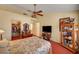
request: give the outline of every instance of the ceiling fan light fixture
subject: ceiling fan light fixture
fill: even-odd
[[[31,17],[34,18],[36,18],[38,16],[43,16],[43,11],[42,10],[36,11],[37,4],[33,4],[34,8],[34,10],[33,11],[29,10],[28,11],[28,12],[32,12],[32,13]]]

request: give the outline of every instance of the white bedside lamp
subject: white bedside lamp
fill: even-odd
[[[0,40],[4,39],[2,37],[2,35],[5,31],[0,29]]]

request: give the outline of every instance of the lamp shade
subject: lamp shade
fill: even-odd
[[[0,34],[2,34],[6,31],[0,29]]]

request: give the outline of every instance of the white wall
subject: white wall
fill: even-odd
[[[58,12],[52,13],[45,13],[43,17],[40,17],[37,19],[40,24],[40,27],[37,27],[37,29],[35,28],[32,30],[39,33],[36,34],[39,35],[40,34],[42,30],[42,26],[48,25],[46,26],[51,25],[52,27],[52,40],[58,42],[60,42],[60,38],[59,29],[59,19],[65,17],[72,17],[76,19],[74,20],[78,20],[79,19],[78,15],[79,17],[78,12],[74,11],[75,12],[60,12],[56,13]],[[3,34],[4,38],[11,39],[11,21],[14,20],[20,20],[22,24],[24,23],[28,23],[29,24],[33,26],[31,27],[36,27],[33,25],[37,22],[34,22],[34,24],[32,24],[31,18],[23,15],[17,14],[11,12],[0,10],[0,29],[2,29],[6,32]],[[40,28],[40,32],[39,30]],[[39,29],[38,30],[38,28],[39,28]],[[35,33],[34,32],[34,34],[35,34]]]
[[[38,22],[34,22],[33,25],[33,34],[37,36],[40,36],[40,23]]]
[[[38,19],[40,23],[41,28],[40,26],[40,32],[42,32],[42,26],[48,26],[48,25],[52,26],[52,39],[51,40],[58,42],[60,42],[60,38],[59,25],[59,19],[62,18],[67,17],[71,17],[75,18],[75,23],[77,19],[78,21],[79,16],[78,18],[78,12],[74,11],[70,11],[72,12],[60,12],[56,13],[58,12],[52,13],[44,13],[44,16],[43,17],[39,17]]]
[[[2,29],[6,32],[3,34],[4,38],[5,38],[10,40],[11,38],[11,21],[14,20],[20,20],[22,24],[24,23],[28,23],[30,25],[32,23],[31,18],[23,15],[17,14],[11,12],[0,10],[0,29]]]

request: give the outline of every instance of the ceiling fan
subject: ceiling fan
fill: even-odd
[[[36,6],[38,5],[34,4],[34,10],[33,11],[29,10],[26,11],[32,12],[32,13],[31,17],[36,18],[38,16],[43,16],[43,11],[42,10],[36,11]]]

